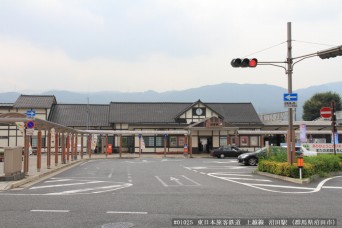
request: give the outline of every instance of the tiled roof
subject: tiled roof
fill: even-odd
[[[0,103],[0,107],[3,108],[13,108],[13,103]]]
[[[224,121],[227,122],[235,124],[262,124],[262,123],[257,113],[254,108],[254,106],[250,103],[205,103],[206,105],[224,117]]]
[[[49,121],[57,123],[65,126],[74,127],[84,127],[88,126],[93,127],[100,126],[98,127],[105,126],[109,126],[108,116],[109,110],[109,105],[102,105],[72,104],[55,104],[52,109],[49,117]]]
[[[112,102],[110,105],[109,122],[112,123],[176,123],[175,118],[180,111],[192,104],[190,103],[147,103],[141,102],[137,103],[131,102]]]
[[[49,109],[53,106],[52,105],[57,103],[55,96],[51,95],[21,95],[15,102],[13,107],[16,108],[45,108]]]
[[[155,103],[113,102],[110,105],[109,122],[112,123],[176,123],[175,118],[183,111],[190,107],[194,103]],[[223,116],[225,122],[236,124],[262,124],[256,111],[251,103],[202,103],[214,111]]]

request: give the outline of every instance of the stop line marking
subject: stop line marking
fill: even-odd
[[[32,212],[50,212],[65,213],[70,212],[70,210],[29,210]]]

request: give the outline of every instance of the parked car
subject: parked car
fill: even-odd
[[[266,157],[268,152],[266,147],[263,148],[256,150],[258,151],[243,154],[238,156],[238,158],[237,158],[239,163],[246,165],[254,166],[258,164],[259,159],[262,157]],[[271,147],[270,148],[270,153],[275,153],[286,152],[286,148],[277,146],[273,146]],[[299,154],[296,155],[299,156]]]
[[[235,146],[225,145],[211,151],[211,156],[219,158],[230,157],[237,157],[242,154],[245,153],[249,152],[248,151],[239,149],[239,148]]]
[[[306,147],[300,146],[295,146],[296,155],[299,156],[297,155],[302,156],[317,156],[317,152],[313,151],[310,151],[305,148]],[[287,146],[282,146],[285,148],[287,148]]]

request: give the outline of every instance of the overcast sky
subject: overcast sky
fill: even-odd
[[[285,61],[287,53],[286,43],[287,37],[287,22],[292,22],[293,57],[316,52],[335,46],[342,45],[342,4],[340,0],[241,0],[237,1],[225,0],[61,0],[0,0],[0,73],[1,81],[0,92],[33,90],[37,91],[62,90],[89,92],[106,90],[128,92],[153,90],[159,92],[192,88],[223,83],[271,84],[287,88],[287,78],[284,69],[270,66],[260,66],[244,69],[231,67],[230,62],[234,57],[256,57],[260,61]],[[324,61],[316,57],[295,64],[293,78],[293,90],[342,80],[342,56]]]

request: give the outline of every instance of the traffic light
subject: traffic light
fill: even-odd
[[[251,67],[253,68],[257,66],[257,64],[258,60],[255,58],[251,59],[245,58],[244,59],[236,58],[231,61],[231,66],[235,68],[238,67],[243,67],[243,68],[247,67]]]
[[[317,55],[322,59],[324,59],[333,58],[337,56],[341,56],[342,54],[342,45],[340,46],[338,46],[333,48],[318,52]]]

